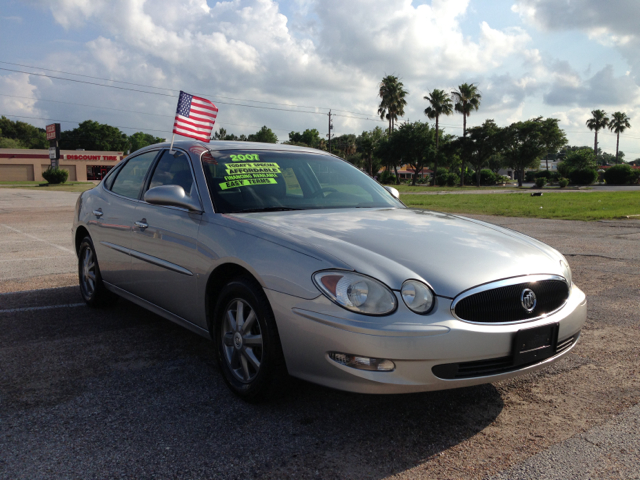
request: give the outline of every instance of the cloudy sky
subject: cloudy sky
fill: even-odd
[[[358,133],[384,124],[376,117],[378,83],[385,74],[399,75],[409,93],[405,120],[424,120],[425,95],[435,87],[450,91],[462,82],[476,82],[482,94],[482,107],[468,119],[472,126],[492,117],[500,126],[541,115],[559,118],[572,145],[593,145],[593,135],[584,125],[592,109],[627,112],[633,128],[622,135],[620,147],[628,161],[640,157],[640,2],[636,0],[372,0],[232,0],[2,0],[0,14],[0,114],[41,126],[56,120],[67,130],[87,118],[114,125],[129,134],[139,130],[169,138],[179,89],[211,98],[220,109],[217,125],[235,134],[256,132],[263,124],[273,129],[281,141],[288,140],[288,132],[316,128],[326,135],[328,109],[336,113],[335,133]],[[461,134],[462,116],[456,114],[441,121],[448,133]],[[615,154],[615,135],[601,134],[600,148]]]

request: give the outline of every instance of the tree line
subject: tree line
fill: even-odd
[[[525,170],[539,167],[540,158],[560,160],[578,150],[584,150],[590,147],[568,147],[565,133],[559,128],[557,119],[539,117],[500,128],[491,118],[478,127],[467,128],[467,118],[481,107],[482,96],[477,85],[465,82],[449,93],[436,88],[423,97],[429,103],[423,112],[428,119],[434,121],[434,127],[425,122],[397,122],[404,115],[409,93],[396,75],[386,75],[379,84],[378,93],[380,100],[378,111],[380,118],[388,121],[388,130],[378,127],[360,134],[333,135],[330,143],[316,129],[307,129],[302,132],[292,131],[283,143],[327,150],[344,158],[374,176],[384,167],[385,180],[399,182],[398,169],[401,165],[409,165],[413,171],[412,180],[413,185],[427,167],[433,172],[431,183],[482,183],[483,170],[489,170],[495,174],[504,167],[518,172],[520,185],[525,177]],[[105,150],[130,152],[165,139],[141,132],[128,136],[115,127],[87,119],[74,129],[61,132],[60,147],[66,149]],[[628,116],[622,112],[615,112],[611,118],[602,110],[593,110],[586,126],[594,132],[594,147],[591,151],[593,169],[597,165],[624,163],[624,152],[619,150],[620,134],[631,127]],[[48,148],[44,129],[34,127],[26,123],[0,117],[0,148]],[[257,133],[238,136],[221,127],[211,137],[216,140],[278,143],[278,137],[269,127],[263,126]],[[462,136],[446,134],[440,127],[440,117],[452,115],[455,111],[463,117]],[[617,135],[615,156],[598,149],[598,131],[608,128]]]
[[[70,150],[75,150],[79,149],[101,151],[114,151],[131,152],[152,144],[165,141],[165,139],[142,132],[137,132],[131,135],[125,134],[116,127],[90,120],[80,123],[75,129],[62,131],[59,145],[61,149]],[[35,127],[25,122],[11,120],[3,116],[0,119],[0,148],[41,149],[46,149],[50,146],[46,136],[45,129]]]

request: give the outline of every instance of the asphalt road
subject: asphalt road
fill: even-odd
[[[123,300],[106,310],[92,310],[83,305],[78,292],[70,230],[75,194],[0,189],[0,337],[0,479],[132,478],[466,478],[525,479],[640,478],[639,406],[640,280],[640,221],[582,222],[486,217],[490,221],[523,231],[552,245],[568,256],[576,282],[588,295],[589,319],[579,344],[564,360],[539,373],[492,385],[414,395],[370,396],[343,393],[294,380],[283,397],[269,404],[256,406],[241,402],[228,391],[215,365],[209,341]]]

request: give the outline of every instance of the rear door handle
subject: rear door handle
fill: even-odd
[[[95,216],[99,218],[99,217],[103,216],[103,211],[102,213],[101,209],[97,209],[99,210],[93,210],[93,212],[92,212]]]
[[[136,220],[135,225],[142,229],[144,229],[148,228],[148,224],[146,223],[144,218],[143,221],[137,221]]]

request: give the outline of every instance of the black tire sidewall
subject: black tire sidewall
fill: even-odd
[[[260,401],[268,396],[271,388],[275,382],[282,354],[274,317],[265,294],[255,283],[245,278],[240,278],[232,281],[223,288],[216,306],[213,329],[213,338],[217,363],[225,381],[234,393],[248,401]],[[263,349],[260,370],[252,381],[247,383],[239,381],[233,374],[224,356],[222,345],[222,325],[225,313],[231,301],[236,299],[240,299],[246,302],[255,312],[263,340]]]
[[[87,305],[91,307],[99,307],[106,303],[111,297],[103,284],[96,252],[94,245],[90,237],[86,235],[81,242],[78,251],[78,269],[80,293]],[[86,293],[82,284],[82,261],[86,248],[90,248],[93,253],[93,260],[95,264],[95,272],[96,276],[94,292],[90,296]]]

